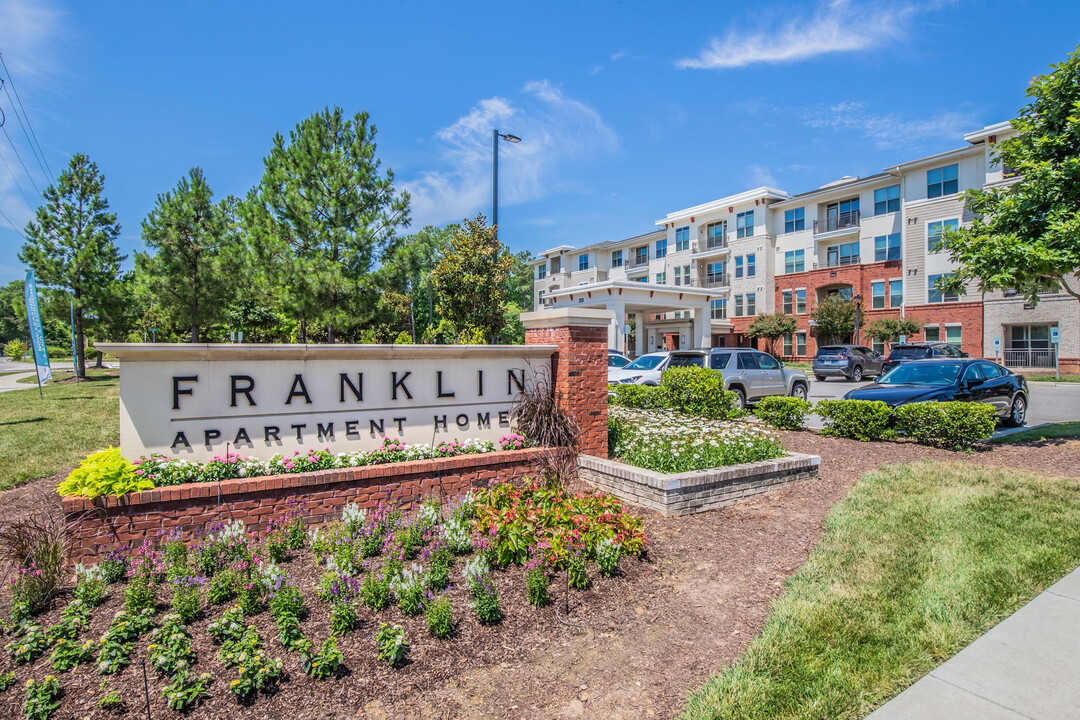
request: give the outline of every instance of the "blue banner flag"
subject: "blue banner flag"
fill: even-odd
[[[27,272],[25,284],[25,302],[30,333],[39,384],[51,380],[51,372],[40,315],[35,276],[33,270]]]

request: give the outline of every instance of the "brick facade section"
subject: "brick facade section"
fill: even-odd
[[[920,320],[923,325],[938,325],[940,329],[940,339],[945,342],[946,336],[945,325],[961,324],[961,349],[974,357],[984,357],[983,340],[983,302],[977,301],[926,304],[906,307],[906,316]],[[920,331],[919,339],[925,339]]]
[[[557,345],[558,349],[551,358],[551,377],[557,403],[566,409],[579,427],[579,452],[606,459],[608,452],[608,409],[607,376],[608,336],[607,327],[570,326],[527,328],[525,332],[525,344]]]
[[[215,522],[242,519],[248,529],[261,534],[270,519],[283,515],[292,500],[305,510],[307,523],[317,525],[339,519],[342,510],[349,501],[371,510],[384,500],[395,506],[414,507],[428,497],[457,498],[473,487],[485,487],[494,481],[517,481],[537,474],[546,449],[527,449],[294,474],[171,486],[106,498],[64,497],[61,503],[68,523],[69,563],[96,561],[113,547],[138,545],[146,538],[154,540],[159,533],[177,529],[190,536]]]

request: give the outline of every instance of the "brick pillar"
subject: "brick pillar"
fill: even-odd
[[[613,311],[590,308],[555,308],[522,314],[521,318],[525,328],[525,343],[531,345],[540,344],[557,346],[552,358],[552,379],[556,400],[574,419],[580,428],[579,451],[584,454],[602,458],[608,457],[607,429],[608,425],[607,365],[608,330],[613,320]]]

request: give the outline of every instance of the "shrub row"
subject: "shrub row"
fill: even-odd
[[[996,422],[994,408],[988,404],[971,402],[927,402],[902,405],[894,410],[881,401],[839,400],[828,400],[817,403],[815,410],[825,421],[822,435],[851,438],[863,441],[890,439],[900,432],[921,444],[951,450],[968,450],[980,441],[988,439],[994,433]]]
[[[717,420],[731,420],[740,417],[742,413],[738,408],[736,394],[723,389],[723,379],[720,373],[708,369],[696,367],[676,367],[664,371],[659,386],[624,384],[615,385],[611,404],[632,408],[651,410],[674,410],[685,414]]]

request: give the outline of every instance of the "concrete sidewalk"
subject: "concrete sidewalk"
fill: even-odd
[[[1074,720],[1080,717],[1080,569],[1077,569],[902,693],[870,715],[866,720]]]

